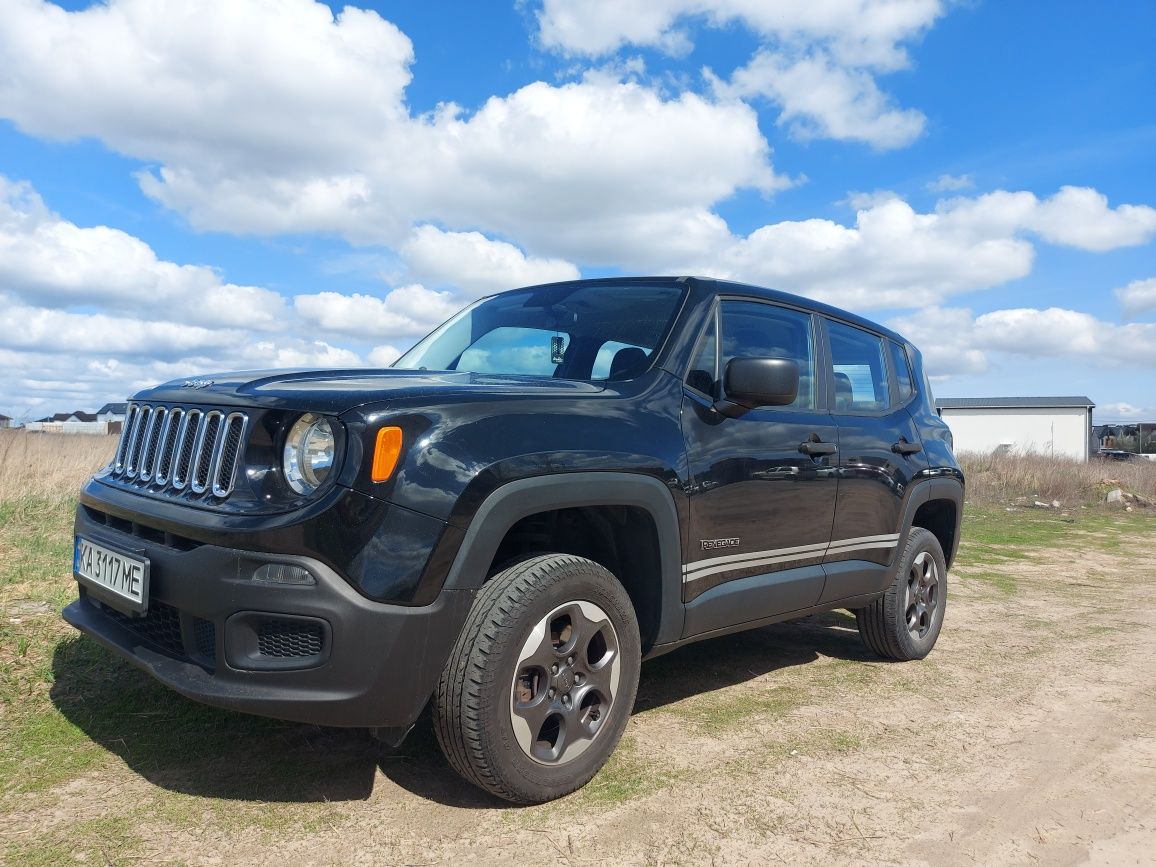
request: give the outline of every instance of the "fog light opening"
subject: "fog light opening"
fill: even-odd
[[[253,572],[253,580],[266,583],[285,585],[312,585],[316,583],[312,574],[306,569],[297,565],[281,563],[268,563],[260,566]]]

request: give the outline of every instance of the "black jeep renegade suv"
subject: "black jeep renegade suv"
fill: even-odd
[[[385,370],[285,371],[213,375],[143,390],[131,402],[115,460],[85,485],[77,512],[74,568],[80,597],[64,610],[67,621],[186,696],[221,707],[316,724],[372,727],[386,740],[399,742],[428,704],[446,757],[462,775],[500,797],[523,803],[554,799],[587,783],[615,748],[632,710],[642,661],[693,641],[839,607],[855,612],[864,642],[880,656],[914,661],[931,651],[944,621],[947,570],[958,544],[964,486],[947,427],[935,413],[917,349],[885,328],[836,309],[762,288],[697,278],[636,278],[579,281],[526,288],[486,298],[459,313]]]

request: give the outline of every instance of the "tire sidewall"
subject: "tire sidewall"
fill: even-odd
[[[548,569],[549,578],[540,582],[540,592],[535,592],[528,603],[516,608],[517,627],[506,630],[492,646],[492,665],[488,666],[480,689],[483,706],[492,708],[489,723],[481,732],[483,748],[490,756],[510,787],[519,791],[527,800],[540,801],[556,798],[580,787],[590,780],[605,763],[620,739],[628,723],[636,696],[640,667],[640,640],[633,606],[625,590],[613,575],[596,563],[575,558],[567,558]],[[544,765],[527,756],[515,737],[510,716],[513,678],[519,653],[532,628],[549,613],[565,603],[584,601],[597,605],[609,616],[617,634],[622,665],[618,692],[614,697],[609,715],[598,735],[581,755],[562,765]]]
[[[925,658],[935,645],[943,625],[948,596],[947,567],[942,549],[936,537],[930,532],[922,528],[913,528],[892,588],[895,599],[892,629],[906,659],[914,660]],[[915,559],[923,552],[929,553],[934,559],[938,572],[938,600],[928,632],[921,638],[913,637],[907,627],[904,604],[909,571]]]

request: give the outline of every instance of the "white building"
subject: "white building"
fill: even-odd
[[[96,420],[100,422],[123,422],[126,414],[127,403],[107,403],[96,411]]]
[[[937,409],[952,431],[955,451],[960,452],[989,452],[1000,450],[1062,456],[1087,461],[1094,445],[1091,440],[1092,402],[1085,396],[1062,397],[946,398],[937,400]]]

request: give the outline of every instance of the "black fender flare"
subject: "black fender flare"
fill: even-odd
[[[660,622],[655,639],[656,644],[674,641],[682,635],[684,612],[681,598],[682,584],[682,539],[677,510],[670,488],[658,479],[648,475],[616,472],[580,472],[547,475],[513,481],[501,486],[488,495],[473,516],[443,585],[445,590],[475,590],[482,585],[502,539],[519,520],[537,513],[567,508],[602,506],[630,506],[644,509],[651,517],[658,536],[661,570]]]
[[[956,508],[956,522],[954,530],[952,550],[944,552],[946,561],[949,566],[953,563],[959,542],[964,503],[964,488],[962,482],[954,477],[938,477],[920,481],[913,485],[907,499],[902,522],[900,541],[895,551],[889,574],[890,578],[894,578],[893,571],[897,566],[900,553],[904,548],[912,527],[914,518],[920,507],[932,501],[945,500],[952,502]]]

